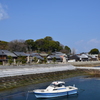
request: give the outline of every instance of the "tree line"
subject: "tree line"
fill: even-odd
[[[28,53],[35,51],[36,52],[40,52],[38,53],[42,52],[51,53],[52,52],[59,51],[64,53],[69,54],[71,53],[71,49],[67,46],[62,45],[59,41],[54,41],[52,37],[48,36],[44,37],[46,38],[40,39],[39,39],[35,41],[33,39],[23,40],[13,40],[9,42],[4,41],[0,41],[0,49],[12,51],[25,52],[30,52]]]
[[[72,50],[67,46],[62,45],[59,41],[54,41],[52,37],[48,36],[46,36],[46,37],[42,39],[37,39],[35,42],[33,39],[23,40],[13,40],[9,42],[5,41],[0,41],[0,49],[3,50],[8,50],[13,52],[14,51],[30,53],[34,51],[35,52],[39,52],[37,53],[44,52],[45,52],[49,54],[52,52],[59,51],[66,54],[72,54],[70,53],[75,54],[75,50],[70,51]],[[92,49],[87,53],[92,54],[99,54],[100,52],[97,48],[94,48]]]

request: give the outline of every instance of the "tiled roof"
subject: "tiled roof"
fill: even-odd
[[[31,56],[39,55],[39,53],[32,53]]]
[[[67,56],[67,55],[61,52],[56,52],[51,54],[60,56],[64,55],[62,56]]]
[[[42,57],[38,55],[34,55],[33,57],[35,57],[39,59],[44,60],[44,58],[42,58]]]
[[[3,54],[6,54],[8,56],[17,57],[15,54],[7,50],[3,50],[1,51],[5,53]]]
[[[53,57],[58,58],[62,59],[60,56],[56,55],[51,55],[46,58],[55,58]]]
[[[26,56],[28,55],[23,52],[14,52],[15,55],[20,56]]]
[[[0,51],[0,55],[6,55],[1,49]]]

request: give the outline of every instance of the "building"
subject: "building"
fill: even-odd
[[[50,64],[51,61],[52,63],[55,57],[56,61],[57,62],[61,62],[66,63],[67,57],[67,55],[61,52],[55,52],[53,53],[47,57],[47,59]]]
[[[4,65],[4,62],[7,62],[7,56],[1,49],[0,52],[0,63]]]
[[[13,53],[7,50],[0,50],[0,56],[2,60],[1,59],[1,63],[2,61],[4,66],[5,62],[6,64],[9,59],[9,56],[12,57],[12,58],[15,64],[15,60],[17,59],[17,56]]]

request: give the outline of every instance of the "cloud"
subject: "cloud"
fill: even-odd
[[[5,7],[0,3],[0,20],[3,20],[8,18],[9,17],[7,13],[4,8],[7,8]]]
[[[86,43],[91,44],[100,45],[100,40],[94,39],[92,39]]]
[[[87,41],[86,40],[82,40],[78,41],[75,43],[75,47],[77,50],[77,52],[89,52],[91,49],[96,48],[100,50],[100,40],[96,39],[91,39]]]

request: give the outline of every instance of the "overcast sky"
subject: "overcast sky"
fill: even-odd
[[[17,39],[19,40],[20,39],[24,40],[31,39],[35,40],[43,38],[47,36],[51,36],[55,41],[59,41],[61,44],[69,46],[71,49],[75,49],[77,53],[86,52],[90,51],[91,49],[96,48],[100,50],[100,0],[0,0],[0,40],[7,41],[9,42],[10,41]]]

